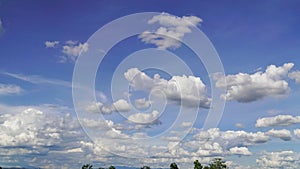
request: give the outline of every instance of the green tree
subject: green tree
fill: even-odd
[[[144,166],[142,167],[140,168],[142,169],[152,169],[148,166]]]
[[[113,166],[111,166],[107,169],[117,169]]]
[[[93,169],[93,165],[89,164],[84,164],[82,167],[82,169]]]
[[[174,162],[170,164],[170,169],[179,169],[176,163],[175,164]]]
[[[210,169],[227,169],[227,167],[225,163],[225,161],[224,161],[220,158],[216,158],[214,159],[213,159],[211,163],[209,165]]]
[[[202,169],[203,167],[199,161],[197,160],[195,160],[194,163],[194,169]]]
[[[210,167],[206,166],[202,169],[210,169]]]

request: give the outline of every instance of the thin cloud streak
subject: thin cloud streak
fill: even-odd
[[[34,84],[43,84],[54,85],[67,87],[71,88],[72,87],[72,83],[67,81],[56,79],[51,79],[45,78],[41,76],[35,75],[28,75],[18,74],[6,72],[1,72],[1,74],[9,76],[20,80],[28,82]]]

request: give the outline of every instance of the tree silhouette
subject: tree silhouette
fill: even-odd
[[[194,161],[194,169],[228,169],[227,165],[225,163],[221,158],[214,158],[210,163],[208,166],[202,166],[202,164],[197,160]],[[93,165],[89,164],[84,164],[82,167],[82,169],[93,169]],[[179,168],[175,162],[174,162],[170,164],[170,169],[179,169]],[[140,168],[143,169],[152,169],[148,166],[144,166]],[[108,169],[116,169],[112,164]],[[97,169],[104,169],[106,168],[100,167]],[[1,166],[0,169],[2,169]]]
[[[170,169],[179,169],[176,163],[174,162],[170,164]]]
[[[111,166],[107,169],[117,169],[113,166]]]
[[[225,163],[226,162],[221,160],[223,159],[219,158],[214,158],[216,159],[213,159],[211,163],[209,165],[210,169],[227,169],[228,168]]]
[[[82,169],[93,169],[93,165],[89,164],[84,164],[82,167]]]
[[[203,167],[199,161],[197,160],[195,160],[194,163],[194,169],[202,169]]]

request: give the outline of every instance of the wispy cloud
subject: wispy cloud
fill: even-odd
[[[20,94],[23,90],[21,87],[13,84],[1,84],[0,82],[0,95],[5,95],[16,94]]]
[[[0,36],[4,31],[4,29],[3,24],[1,18],[0,19]]]
[[[72,87],[72,83],[71,82],[57,79],[51,79],[36,75],[28,75],[18,74],[6,72],[1,72],[1,74],[9,76],[20,80],[28,82],[34,84],[42,84],[55,85],[67,87]]]

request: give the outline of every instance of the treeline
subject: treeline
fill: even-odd
[[[211,163],[205,166],[204,166],[197,160],[194,161],[194,169],[228,169],[228,168],[224,161],[220,158],[216,158],[212,160]],[[94,169],[92,164],[86,164],[82,166],[82,169]],[[170,169],[179,169],[178,165],[175,162],[170,164]],[[144,166],[140,168],[143,169],[151,169],[151,167],[149,166]],[[113,166],[111,166],[107,169],[117,169]],[[97,169],[104,169],[106,168],[100,167]]]

